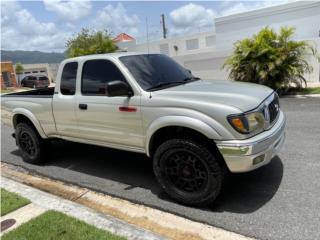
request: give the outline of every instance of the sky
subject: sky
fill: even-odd
[[[120,33],[124,32],[136,38],[138,42],[146,42],[147,28],[148,25],[149,41],[157,40],[162,38],[162,29],[160,15],[164,14],[169,37],[171,37],[210,30],[214,30],[214,18],[284,3],[289,0],[255,1],[231,1],[229,0],[219,1],[124,1],[120,2],[116,1],[53,0],[33,1],[27,1],[1,0],[1,50],[36,50],[48,52],[64,52],[66,41],[84,28],[88,28],[96,30],[107,30],[113,37]]]

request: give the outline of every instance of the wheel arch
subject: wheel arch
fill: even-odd
[[[23,122],[27,122],[31,124],[37,131],[39,135],[43,138],[47,138],[47,137],[40,124],[36,117],[35,117],[33,113],[32,114],[29,110],[23,109],[15,109],[13,112],[12,122],[14,129],[15,129],[18,123]]]
[[[169,116],[160,118],[153,122],[148,129],[146,136],[146,152],[149,157],[152,156],[157,146],[162,142],[171,138],[176,137],[180,137],[189,138],[191,141],[194,137],[202,142],[206,142],[206,144],[213,144],[216,149],[214,139],[221,139],[221,137],[216,130],[200,120],[188,117],[182,116]]]

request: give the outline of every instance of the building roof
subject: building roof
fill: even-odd
[[[310,8],[319,7],[320,3],[319,1],[308,1],[298,0],[300,1],[295,1],[272,6],[264,7],[247,11],[219,17],[215,18],[215,26],[220,25],[226,23],[231,23],[238,22],[241,20],[247,20],[255,18],[262,18],[266,16],[274,15],[299,10],[306,8]]]
[[[125,33],[122,33],[120,34],[113,39],[115,42],[122,42],[129,41],[133,41],[136,39],[134,38],[129,35]]]

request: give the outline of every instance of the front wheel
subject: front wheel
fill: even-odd
[[[26,123],[19,123],[16,127],[15,133],[17,144],[21,152],[23,160],[26,162],[34,164],[38,164],[44,161],[47,155],[48,151],[48,143],[46,140],[42,139],[35,129],[35,128]]]
[[[213,202],[219,194],[221,188],[223,176],[223,170],[220,166],[216,157],[202,145],[192,141],[184,139],[173,139],[165,142],[159,146],[155,153],[153,165],[155,174],[160,184],[167,194],[177,201],[187,205],[200,206],[207,205]]]

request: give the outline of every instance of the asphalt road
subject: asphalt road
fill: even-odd
[[[282,239],[295,240],[308,239],[313,240],[320,239],[320,98],[307,98],[303,99],[291,98],[281,99],[281,106],[287,117],[287,138],[284,146],[278,157],[275,157],[269,165],[250,173],[232,175],[228,177],[221,195],[213,206],[205,209],[193,208],[180,205],[173,202],[160,190],[153,175],[151,161],[142,155],[81,144],[59,141],[53,144],[51,158],[42,166],[35,166],[22,162],[13,139],[10,135],[13,131],[6,126],[2,126],[1,141],[1,161],[21,166],[37,173],[57,179],[89,188],[115,196],[148,205],[195,220],[236,232],[244,235],[264,239]]]

